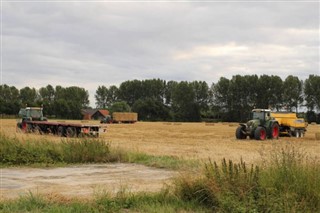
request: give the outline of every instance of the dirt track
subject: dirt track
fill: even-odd
[[[103,193],[115,194],[121,190],[125,190],[129,192],[146,191],[156,191],[160,190],[165,182],[172,178],[175,172],[162,169],[157,169],[141,165],[117,163],[118,164],[94,164],[74,166],[59,168],[42,169],[38,168],[12,168],[0,169],[0,177],[1,181],[0,188],[0,197],[4,199],[12,198],[16,198],[20,195],[28,194],[31,192],[34,194],[58,194],[63,196],[74,197],[73,196],[86,198],[91,197],[96,194]]]

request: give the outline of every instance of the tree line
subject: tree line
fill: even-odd
[[[190,82],[184,81],[167,81],[159,79],[135,80],[129,80],[121,83],[119,87],[112,85],[108,87],[104,85],[98,86],[95,95],[96,107],[100,109],[108,109],[111,113],[115,111],[129,111],[138,112],[139,120],[148,121],[242,121],[249,119],[250,111],[254,108],[269,108],[279,111],[291,111],[298,112],[302,107],[307,109],[306,117],[310,121],[320,121],[315,112],[320,110],[320,75],[310,75],[304,82],[295,76],[290,75],[284,81],[278,76],[260,75],[236,75],[230,79],[222,77],[215,83],[209,85],[204,81],[194,81]],[[45,115],[68,119],[82,119],[81,109],[89,108],[89,96],[88,91],[80,87],[65,87],[48,85],[39,89],[26,87],[19,90],[13,86],[4,85],[0,86],[0,114],[16,115],[20,107],[43,105]]]

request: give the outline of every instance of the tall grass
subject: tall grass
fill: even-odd
[[[0,134],[0,163],[3,165],[21,165],[38,164],[36,163],[44,164],[67,163],[79,163],[102,162],[109,162],[110,146],[103,141],[98,139],[87,138],[77,139],[65,139],[60,143],[56,143],[44,139],[40,140],[33,140],[29,139],[21,142],[18,138],[11,138],[3,134]]]
[[[205,165],[204,172],[199,176],[195,178],[183,177],[178,178],[175,182],[175,194],[183,200],[194,201],[207,207],[217,212],[320,212],[320,166],[319,161],[312,159],[308,159],[308,156],[298,151],[293,147],[285,147],[271,154],[267,165],[255,166],[247,166],[244,161],[237,163],[223,159],[220,166],[215,162],[208,161]]]

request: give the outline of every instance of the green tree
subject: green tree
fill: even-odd
[[[174,81],[171,81],[167,82],[164,93],[164,102],[167,106],[171,106],[172,104],[172,96],[174,88],[178,85],[178,82]]]
[[[282,97],[284,92],[283,89],[283,83],[280,77],[279,76],[275,76],[262,75],[259,79],[257,89],[257,99],[256,108],[275,108],[279,110],[281,107],[283,100],[282,102]]]
[[[290,111],[294,108],[295,108],[297,113],[299,105],[300,104],[303,102],[302,91],[302,82],[298,79],[300,78],[290,75],[285,79],[283,86],[283,102],[286,107],[287,110]]]
[[[229,112],[230,112],[232,108],[231,104],[232,98],[230,91],[230,80],[224,77],[221,77],[217,83],[213,85],[212,91],[213,97],[213,106],[217,111],[218,117],[223,119],[227,121],[231,120],[231,118]]]
[[[130,107],[134,104],[135,101],[143,97],[143,93],[144,93],[142,85],[142,82],[138,80],[135,80],[131,81],[126,81],[120,84],[119,91],[119,99],[128,103]]]
[[[97,90],[96,91],[95,97],[96,101],[96,107],[99,108],[105,109],[110,107],[112,104],[118,100],[118,96],[119,90],[116,86],[113,85],[108,88],[104,86],[99,86]]]
[[[135,102],[132,108],[133,111],[138,113],[139,117],[139,120],[152,121],[171,120],[171,118],[169,114],[169,108],[164,105],[161,101],[154,99],[156,98],[149,97],[151,98],[140,99]]]
[[[162,80],[158,79],[152,79],[148,80],[144,80],[141,84],[143,93],[142,94],[140,98],[141,99],[151,98],[161,102],[165,101],[164,100],[165,89],[166,87],[166,82]]]
[[[40,101],[44,108],[43,108],[45,116],[46,115],[53,115],[55,114],[54,109],[55,91],[55,90],[52,85],[51,86],[50,84],[45,87],[43,87],[39,89]]]
[[[208,110],[208,106],[210,99],[209,90],[210,92],[208,84],[204,81],[192,81],[191,84],[193,88],[195,95],[195,102],[199,107],[200,111],[204,112]]]
[[[109,87],[108,91],[108,95],[107,102],[108,106],[111,106],[113,103],[118,101],[119,97],[119,91],[118,87],[117,87],[113,85]]]
[[[174,116],[174,120],[177,121],[200,121],[200,108],[198,104],[196,103],[195,98],[195,93],[192,84],[185,81],[183,81],[179,83],[173,88],[172,97],[172,108]]]
[[[19,110],[20,106],[19,95],[19,90],[13,86],[9,86],[5,84],[0,86],[0,114],[9,114],[7,115],[13,114],[17,114]]]
[[[20,90],[20,98],[21,102],[25,107],[25,105],[30,106],[36,106],[39,99],[39,95],[36,90],[35,88],[25,87],[21,89]]]
[[[131,107],[124,101],[120,101],[118,102],[114,102],[109,109],[110,113],[112,114],[114,112],[131,112]]]
[[[97,108],[101,108],[103,109],[107,108],[108,104],[107,101],[108,93],[108,89],[104,86],[99,86],[96,91],[95,98],[96,102],[96,106]]]
[[[305,80],[304,87],[304,92],[306,104],[306,106],[310,112],[316,109],[320,110],[320,76],[314,75],[309,75],[309,78]]]
[[[83,88],[77,87],[75,86],[64,88],[60,86],[56,86],[55,93],[55,98],[54,102],[55,107],[54,107],[56,115],[61,118],[76,119],[81,119],[82,117],[82,109],[90,107],[89,106],[89,96],[88,91],[87,91]]]

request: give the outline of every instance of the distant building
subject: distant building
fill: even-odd
[[[109,111],[108,110],[100,109],[83,109],[82,112],[83,116],[83,120],[101,120],[107,116],[109,115]]]

